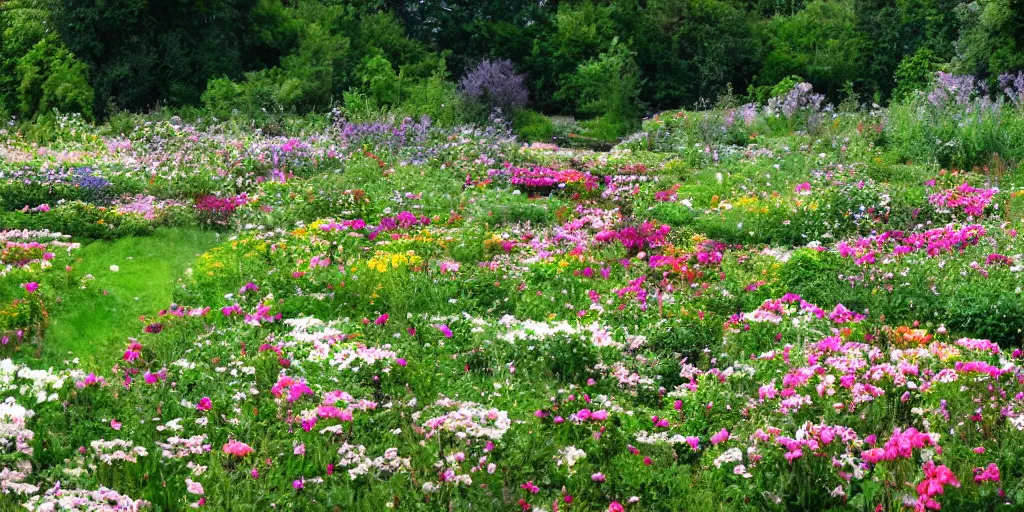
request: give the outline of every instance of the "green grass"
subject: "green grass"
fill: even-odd
[[[216,244],[219,235],[212,232],[190,229],[159,229],[151,236],[126,238],[111,242],[96,240],[75,252],[74,275],[80,277],[90,274],[96,279],[85,282],[86,289],[76,288],[70,290],[59,305],[52,308],[51,324],[43,344],[43,359],[53,362],[78,357],[87,366],[106,365],[117,357],[129,337],[141,335],[144,325],[138,318],[143,315],[151,317],[171,304],[172,290],[187,267],[191,266],[197,256]],[[119,272],[110,271],[111,265],[118,265]]]

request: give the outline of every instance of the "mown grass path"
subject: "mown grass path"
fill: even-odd
[[[126,238],[114,241],[95,241],[76,251],[75,276],[91,274],[95,279],[69,291],[60,305],[53,307],[50,327],[45,337],[42,355],[44,359],[55,362],[76,357],[88,366],[112,362],[129,337],[138,336],[144,327],[139,316],[151,316],[170,305],[173,290],[186,268],[190,266],[198,255],[215,245],[219,236],[213,232],[190,229],[159,229],[151,236]],[[117,271],[110,270],[112,265],[117,265]]]

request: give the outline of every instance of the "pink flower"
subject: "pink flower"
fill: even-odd
[[[884,459],[885,451],[881,448],[873,448],[862,452],[861,456],[864,461],[872,464],[876,464]]]
[[[531,493],[535,494],[539,492],[540,488],[531,481],[526,482],[528,483],[521,484],[521,488],[530,492]]]
[[[602,483],[606,481],[606,478],[604,474],[600,472],[598,472],[593,474],[592,475],[591,477],[593,482]]]
[[[23,284],[23,286],[27,293],[31,294],[36,292],[39,288],[39,284],[36,282],[28,282]]]
[[[711,445],[715,445],[719,444],[728,440],[731,434],[724,428],[710,438]]]
[[[803,456],[803,453],[801,449],[797,448],[798,449],[792,450],[787,452],[784,456],[790,463],[794,460]]]
[[[385,313],[376,318],[376,319],[374,323],[377,325],[383,325],[388,321],[389,317],[390,316],[386,313]]]
[[[224,453],[240,457],[244,457],[250,454],[254,451],[250,446],[245,443],[235,440],[231,440],[223,446]],[[257,478],[258,476],[256,469],[253,469],[253,478]]]
[[[121,429],[122,423],[117,421],[115,418],[110,421],[110,425],[112,429],[120,431],[119,430]]]
[[[437,324],[433,327],[436,327],[446,338],[450,338],[454,335],[451,330],[447,325],[443,324]]]
[[[995,463],[991,463],[985,468],[974,468],[975,478],[975,482],[979,484],[986,481],[999,482],[1001,478],[1000,471]]]
[[[695,436],[688,436],[684,439],[690,446],[693,451],[697,451],[699,448],[699,438]]]
[[[300,490],[304,488],[304,481],[301,479],[297,479],[293,481],[292,485],[295,490]]]
[[[236,314],[242,314],[242,310],[240,305],[236,303],[231,306],[226,306],[221,308],[222,313],[225,317],[229,317]]]
[[[609,505],[607,511],[608,512],[624,512],[624,507],[620,503],[616,501],[612,501]]]
[[[197,410],[202,411],[208,411],[212,409],[212,403],[211,399],[207,397],[202,397],[196,407]]]
[[[185,483],[186,481],[187,491],[192,494],[203,495],[204,493],[204,489],[201,483],[193,481],[189,478],[186,478]]]

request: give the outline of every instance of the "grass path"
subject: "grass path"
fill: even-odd
[[[90,274],[96,278],[87,284],[87,289],[71,289],[61,305],[54,308],[43,348],[43,358],[54,362],[78,356],[87,366],[111,363],[124,346],[128,337],[138,336],[144,327],[138,318],[143,315],[150,316],[169,306],[175,284],[197,256],[217,243],[218,234],[192,229],[159,229],[152,236],[126,238],[111,242],[103,241],[93,242],[76,251],[75,274],[79,276]],[[111,271],[111,264],[120,267],[117,272]]]

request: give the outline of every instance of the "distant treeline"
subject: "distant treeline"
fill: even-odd
[[[217,116],[320,112],[338,108],[353,116],[384,111],[428,114],[441,122],[488,114],[495,106],[517,109],[524,106],[544,114],[601,118],[613,132],[631,125],[645,113],[671,108],[690,107],[725,96],[764,101],[779,83],[809,82],[835,103],[848,98],[881,104],[927,85],[935,71],[944,70],[994,80],[999,74],[1024,68],[1024,0],[613,0],[598,1],[504,0],[9,0],[0,2],[0,116],[25,120],[54,109],[80,112],[88,119],[102,119],[118,111],[146,111],[156,108],[195,109]]]

